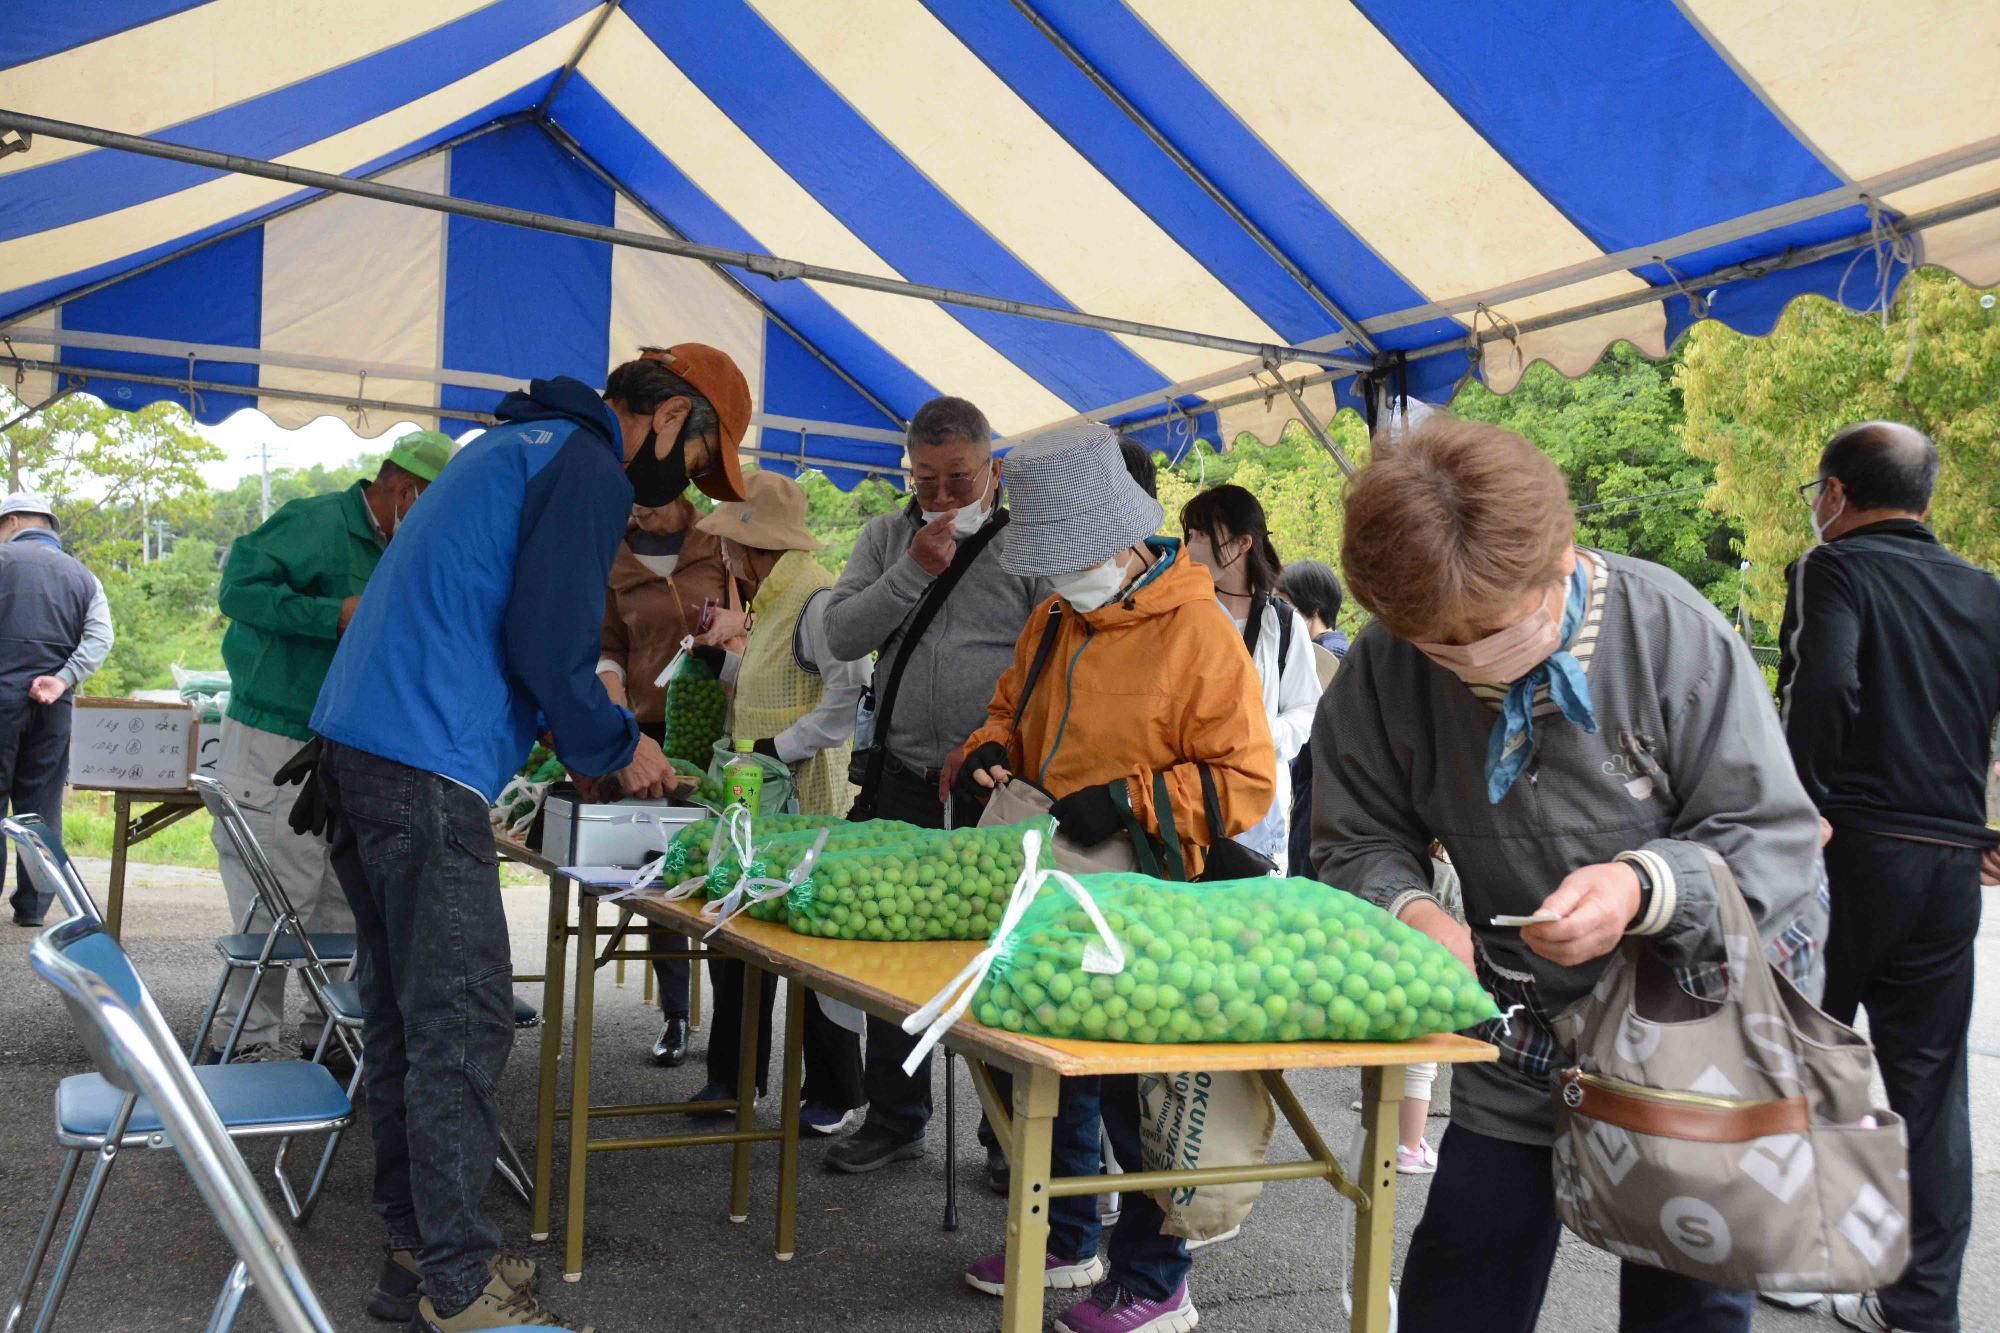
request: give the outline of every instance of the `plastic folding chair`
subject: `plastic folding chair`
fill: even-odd
[[[80,915],[42,933],[30,954],[35,970],[59,989],[99,1072],[64,1077],[55,1093],[56,1139],[67,1155],[7,1317],[8,1333],[18,1326],[38,1278],[83,1157],[92,1153],[94,1165],[32,1329],[42,1333],[51,1326],[118,1155],[123,1148],[175,1146],[227,1230],[236,1223],[262,1230],[269,1245],[287,1247],[231,1140],[338,1131],[350,1125],[354,1111],[347,1096],[325,1068],[301,1061],[192,1068],[180,1052],[156,1004],[119,946],[98,921]],[[248,1269],[275,1304],[286,1300],[284,1272],[252,1262]],[[198,1157],[232,1181],[229,1200],[210,1195],[214,1183],[194,1168]],[[224,1289],[209,1327],[224,1328],[242,1294]]]
[[[74,866],[55,831],[37,814],[23,814],[0,821],[0,830],[17,847],[20,861],[39,892],[49,894],[60,902],[69,916],[102,921],[102,913]]]
[[[216,947],[224,961],[216,985],[189,1052],[190,1059],[200,1059],[232,975],[245,970],[251,974],[232,1029],[220,1050],[220,1063],[229,1063],[264,977],[274,969],[301,971],[325,979],[327,965],[350,966],[355,956],[356,938],[352,933],[308,933],[271,867],[258,846],[233,797],[222,784],[201,774],[190,780],[213,817],[224,826],[249,871],[257,897],[242,920],[238,932],[217,938]],[[261,934],[252,929],[260,911],[270,918],[271,925]]]
[[[351,975],[337,982],[331,978],[317,943],[327,938],[351,940],[351,936],[310,935],[303,931],[275,872],[237,802],[222,783],[198,774],[192,781],[214,819],[224,831],[255,884],[260,901],[278,905],[293,924],[301,955],[295,965],[312,1001],[328,1016],[311,1061],[321,1065],[331,1042],[338,1039],[355,1068],[346,1088],[351,1100],[360,1085],[364,1057],[361,1033],[365,1015],[359,982]],[[528,1169],[503,1129],[495,1171],[524,1204],[531,1199]],[[310,1213],[310,1204],[300,1205],[284,1172],[291,1141],[288,1137],[279,1143],[276,1169],[287,1206],[294,1219],[303,1225]],[[329,1170],[341,1136],[337,1134],[329,1137],[307,1197],[315,1197]]]

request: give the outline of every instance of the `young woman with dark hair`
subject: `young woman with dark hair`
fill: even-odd
[[[1257,826],[1238,840],[1271,859],[1282,873],[1288,866],[1288,823],[1291,804],[1289,765],[1308,737],[1320,692],[1306,624],[1288,603],[1273,598],[1284,567],[1270,539],[1264,511],[1255,496],[1241,486],[1223,485],[1199,492],[1185,504],[1180,517],[1189,557],[1209,571],[1219,601],[1236,625],[1259,673],[1263,705],[1275,742],[1278,788],[1274,802]]]

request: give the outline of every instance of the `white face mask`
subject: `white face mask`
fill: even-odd
[[[1809,516],[1815,535],[1816,541],[1823,544],[1827,539],[1826,532],[1839,518],[1844,511],[1846,502],[1844,491],[1836,510],[1823,521],[1820,519],[1817,503],[1809,509]]]
[[[954,536],[960,538],[968,537],[979,531],[990,517],[990,511],[983,506],[992,486],[992,476],[989,468],[986,483],[979,496],[967,504],[959,506],[952,525]],[[922,520],[926,525],[940,517],[949,510],[921,510]]]
[[[1059,596],[1079,613],[1087,613],[1103,606],[1112,600],[1127,580],[1121,558],[1115,556],[1101,563],[1073,573],[1049,577],[1049,582]]]

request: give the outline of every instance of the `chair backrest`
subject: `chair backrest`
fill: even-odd
[[[51,895],[61,902],[70,916],[102,922],[102,914],[63,846],[59,836],[40,816],[29,813],[0,820],[0,829],[18,848],[21,863],[38,890]]]
[[[58,990],[99,1073],[120,1090],[149,1098],[192,1180],[249,1273],[255,1288],[282,1333],[333,1333],[333,1325],[318,1300],[281,1225],[193,1073],[160,1012],[116,941],[94,919],[74,918],[48,930],[36,939],[31,950],[32,967]]]
[[[206,775],[196,774],[190,780],[215,821],[224,831],[249,874],[259,901],[274,922],[296,937],[305,960],[304,969],[316,1002],[322,999],[319,994],[332,980],[312,945],[305,927],[237,802],[224,784]]]

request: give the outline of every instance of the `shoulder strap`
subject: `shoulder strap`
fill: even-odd
[[[953,560],[934,582],[914,612],[885,681],[875,723],[877,742],[872,748],[862,787],[863,793],[873,791],[879,783],[886,758],[886,744],[891,720],[902,677],[915,647],[965,573],[1009,521],[1010,511],[1001,508],[988,524],[970,538],[958,544]]]
[[[1046,624],[1017,701],[1013,721],[1017,734],[1029,700],[1045,668],[1061,626],[1062,601],[1058,599],[1051,603],[1046,619]]]
[[[1254,662],[1256,645],[1260,636],[1263,613],[1267,600],[1264,594],[1253,594],[1242,633],[1244,643]]]
[[[1273,598],[1271,604],[1277,611],[1279,616],[1280,648],[1278,661],[1281,675],[1288,660],[1293,638],[1294,609],[1288,601],[1282,598]]]

